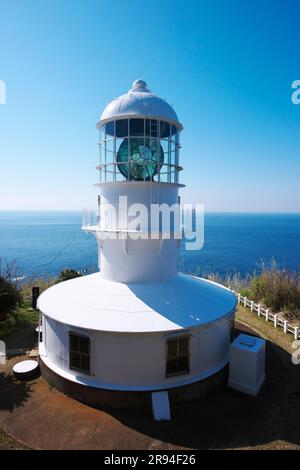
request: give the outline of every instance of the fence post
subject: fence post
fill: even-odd
[[[261,306],[262,305],[258,304],[258,312],[257,310],[258,316],[261,316]]]
[[[252,312],[254,309],[254,301],[251,301],[251,306],[250,307]]]
[[[275,329],[277,326],[277,322],[278,314],[274,314],[274,325]]]
[[[241,295],[239,292],[237,296],[238,303],[242,302],[241,301]]]
[[[244,300],[244,307],[247,307],[247,298],[245,295]]]
[[[299,327],[295,326],[294,329],[294,337],[296,341],[298,339],[298,335]]]
[[[37,300],[39,296],[40,292],[40,288],[38,286],[34,286],[33,288],[32,286],[32,309],[36,309],[37,307]]]
[[[268,322],[269,318],[269,314],[270,310],[268,309],[266,309],[266,322]]]
[[[284,325],[283,329],[284,327],[284,333],[287,333],[288,324],[288,320],[284,320],[284,322],[283,320]]]

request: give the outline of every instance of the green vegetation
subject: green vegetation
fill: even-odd
[[[4,274],[0,278],[0,339],[6,338],[22,328],[30,325],[35,326],[39,316],[38,311],[31,309],[32,286],[36,286],[40,288],[40,293],[56,283],[82,276],[78,272],[72,269],[68,269],[61,272],[57,278],[47,279],[39,279],[35,278],[30,280],[20,288],[18,286],[18,282],[10,280],[17,276],[12,274],[12,270],[7,268],[4,273],[0,265],[0,274]]]
[[[62,271],[61,271],[57,279],[56,283],[62,282],[68,280],[79,277],[83,276],[82,275],[76,271],[72,269],[67,269]]]
[[[23,305],[10,312],[7,316],[6,320],[0,322],[0,339],[3,339],[11,335],[17,331],[22,328],[30,325],[34,326],[37,323],[39,315],[38,311],[32,309],[29,304],[23,304]]]
[[[211,275],[209,278],[226,285],[257,303],[259,303],[275,312],[282,312],[288,319],[300,319],[300,274],[287,271],[279,268],[274,260],[270,266],[262,265],[261,269],[258,273],[242,278],[238,275],[230,276],[223,278],[217,275]]]
[[[22,300],[21,292],[13,282],[8,279],[4,277],[0,276],[0,322],[5,320],[10,312],[14,309],[21,304]]]

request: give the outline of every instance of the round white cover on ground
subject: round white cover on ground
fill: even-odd
[[[25,374],[30,373],[36,370],[39,366],[38,362],[34,360],[25,360],[20,362],[19,362],[13,366],[13,372],[17,374]]]

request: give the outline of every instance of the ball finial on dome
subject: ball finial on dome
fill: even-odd
[[[132,85],[132,91],[146,92],[150,91],[149,90],[147,86],[147,84],[144,80],[140,79],[138,79],[134,81]]]

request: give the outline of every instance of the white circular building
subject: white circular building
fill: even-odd
[[[221,285],[177,272],[180,227],[175,214],[171,219],[168,234],[161,219],[155,222],[149,215],[154,207],[174,208],[179,200],[178,191],[183,185],[179,183],[179,173],[182,169],[179,165],[179,135],[182,127],[175,112],[169,104],[152,93],[143,80],[136,80],[129,92],[112,101],[105,109],[97,125],[100,135],[100,162],[97,168],[100,173],[98,207],[99,220],[93,225],[84,224],[83,229],[93,233],[98,240],[99,254],[99,272],[57,284],[41,294],[37,301],[42,317],[42,334],[39,346],[41,372],[58,388],[88,403],[113,406],[146,405],[150,403],[151,393],[158,391],[168,391],[172,402],[202,396],[215,384],[225,380],[236,305],[235,295]]]

